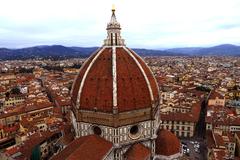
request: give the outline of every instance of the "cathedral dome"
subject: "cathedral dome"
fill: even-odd
[[[121,28],[115,17],[115,10],[112,10],[112,16],[110,21],[107,26],[108,36],[104,43],[105,44],[88,58],[81,68],[77,77],[74,82],[72,89],[72,99],[73,105],[76,109],[92,111],[98,112],[117,113],[141,109],[148,108],[154,108],[158,105],[159,101],[158,87],[154,76],[149,68],[141,58],[132,50],[126,47],[120,33]]]
[[[173,133],[167,130],[161,129],[158,133],[156,141],[156,145],[155,154],[158,155],[169,156],[177,154],[181,152],[181,148],[180,141]]]
[[[94,134],[103,138],[113,144],[112,152],[107,154],[112,157],[108,159],[124,159],[124,155],[128,158],[132,158],[139,159],[139,155],[143,158],[150,158],[155,146],[154,140],[160,124],[159,107],[159,94],[158,87],[154,75],[144,61],[132,50],[126,47],[125,42],[121,37],[120,33],[121,29],[120,23],[117,22],[114,9],[112,9],[112,16],[110,21],[107,25],[107,36],[102,47],[101,47],[87,59],[81,68],[73,84],[71,92],[72,104],[72,109],[70,112],[70,118],[73,125],[76,137],[81,137]]]

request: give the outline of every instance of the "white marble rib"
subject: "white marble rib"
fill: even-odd
[[[112,48],[112,68],[113,84],[113,107],[116,107],[117,105],[117,76],[116,61],[116,48],[114,45]]]
[[[142,67],[135,57],[134,57],[130,51],[125,47],[123,47],[126,52],[128,52],[129,55],[133,58],[137,65],[140,69],[143,75],[148,87],[151,99],[152,103],[154,101],[152,89],[149,81]]]
[[[77,108],[79,108],[80,104],[80,100],[83,87],[87,76],[92,66],[96,60],[105,48],[104,46],[97,54],[91,62],[88,67],[84,74],[83,78],[82,79],[78,93],[77,102]]]

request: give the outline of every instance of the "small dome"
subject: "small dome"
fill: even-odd
[[[158,135],[156,141],[156,152],[155,150],[156,155],[161,155],[168,156],[173,155],[179,153],[180,153],[181,148],[180,141],[174,134],[167,130],[159,130]]]

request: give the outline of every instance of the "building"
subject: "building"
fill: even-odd
[[[120,25],[117,21],[115,15],[115,10],[112,10],[112,16],[110,21],[107,26],[108,37],[104,41],[104,45],[95,52],[83,65],[73,85],[72,94],[73,109],[72,116],[72,122],[75,129],[76,137],[89,136],[87,135],[96,134],[113,143],[114,147],[114,159],[123,159],[124,154],[133,143],[140,142],[150,149],[153,156],[155,152],[155,143],[156,133],[160,124],[159,115],[159,96],[158,87],[155,78],[149,68],[139,56],[133,51],[125,46],[124,40],[121,38],[120,29],[121,31]]]
[[[43,132],[37,132],[27,137],[27,140],[18,145],[13,146],[6,149],[2,152],[0,154],[1,160],[18,159],[32,159],[36,160],[45,159],[49,159],[49,157],[51,157],[56,149],[56,147],[55,145],[58,139],[63,135],[60,134],[62,133],[58,131],[54,132],[47,131]]]
[[[25,101],[26,97],[26,95],[22,94],[15,94],[17,95],[10,94],[10,96],[6,98],[4,103],[3,106],[5,108],[9,106],[12,106],[21,104]]]
[[[226,107],[220,106],[208,106],[207,111],[206,117],[205,118],[206,126],[206,130],[210,130],[219,129],[223,131],[224,132],[239,132],[240,130],[240,117],[238,117],[234,110],[231,109]]]
[[[161,122],[162,120],[161,127],[162,129],[166,129],[173,132],[179,137],[193,137],[195,133],[195,129],[199,118],[201,106],[201,102],[193,104],[190,112],[183,113],[181,112],[177,112],[161,113]]]
[[[223,96],[217,92],[216,91],[212,91],[208,100],[208,105],[211,106],[225,106],[225,100],[224,96]]]
[[[236,156],[240,157],[240,132],[236,132],[234,135],[234,137],[236,144],[235,148],[236,152]]]
[[[68,147],[67,147],[58,154],[51,159],[52,160],[72,159],[70,160],[78,159],[87,159],[91,160],[108,159],[113,156],[113,144],[110,142],[96,135],[89,135],[87,136],[81,137],[76,140],[75,140],[68,145]],[[96,153],[97,151],[97,155]]]
[[[71,112],[71,119],[74,127],[76,138],[72,143],[52,159],[60,159],[64,156],[66,160],[80,157],[88,157],[88,159],[114,159],[118,160],[127,159],[151,159],[155,157],[155,148],[160,145],[161,141],[156,141],[160,124],[159,101],[159,95],[158,86],[152,72],[142,59],[133,51],[126,47],[125,43],[121,36],[120,32],[121,28],[116,19],[115,13],[115,9],[112,9],[112,16],[110,21],[107,26],[107,37],[104,41],[104,45],[88,58],[80,70],[78,75],[74,81],[71,93],[73,110]],[[83,143],[89,148],[86,152],[82,152],[81,147]],[[97,149],[100,145],[103,149],[99,151]]]
[[[234,159],[235,153],[236,144],[235,143],[234,136],[230,133],[225,133],[220,130],[216,130],[218,129],[210,131],[208,130],[206,134],[207,143],[208,155],[208,159]]]

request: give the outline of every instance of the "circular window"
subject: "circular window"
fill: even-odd
[[[102,133],[102,131],[100,127],[96,126],[94,126],[93,129],[93,133],[100,136]]]
[[[141,130],[139,126],[138,125],[134,125],[130,128],[129,133],[129,137],[132,139],[136,139],[140,138],[141,134]]]
[[[139,129],[137,125],[135,125],[130,128],[130,133],[133,135],[137,134],[139,131]]]

